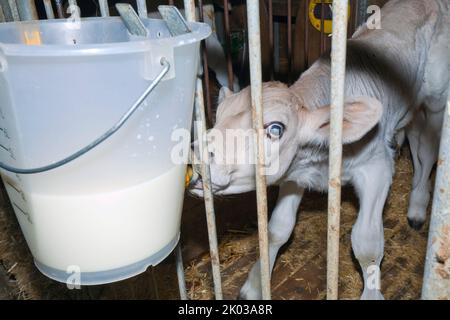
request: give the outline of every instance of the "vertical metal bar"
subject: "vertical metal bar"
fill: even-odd
[[[444,121],[439,155],[437,165],[436,181],[430,225],[428,243],[422,292],[422,299],[429,300],[446,300],[450,299],[450,95],[449,93],[447,109],[444,115]]]
[[[330,125],[331,129],[330,134],[329,177],[328,214],[328,232],[327,243],[328,247],[327,256],[327,300],[338,300],[339,248],[340,220],[341,190],[342,148],[342,135],[343,119],[345,71],[346,63],[347,38],[348,0],[335,0],[333,3],[333,31],[331,61],[331,106]]]
[[[139,13],[140,18],[148,18],[148,14],[146,0],[137,0],[138,13]]]
[[[223,2],[224,10],[224,27],[226,46],[226,59],[227,63],[228,81],[229,90],[234,91],[234,78],[233,67],[231,51],[231,37],[230,32],[229,11],[228,0],[224,0]]]
[[[13,19],[13,21],[20,21],[20,18],[18,8],[16,1],[17,0],[8,0],[9,5]]]
[[[155,273],[155,268],[153,267],[151,267],[151,274],[153,286],[153,292],[154,290],[156,300],[160,300],[159,290],[157,281]]]
[[[321,0],[320,5],[321,3],[321,22],[320,41],[320,53],[321,55],[324,53],[325,49],[324,41],[325,37],[325,15],[325,2],[322,0]]]
[[[52,4],[52,0],[44,0],[44,5],[47,19],[55,19],[55,16]]]
[[[19,16],[22,21],[37,20],[39,19],[34,0],[16,0],[18,12],[19,12]]]
[[[198,131],[198,136],[200,144],[201,164],[201,172],[203,184],[204,197],[208,231],[210,251],[211,260],[215,294],[216,300],[222,300],[223,298],[220,269],[220,262],[218,245],[214,203],[211,180],[211,175],[209,163],[209,153],[204,151],[207,150],[206,133],[206,118],[205,114],[202,83],[201,79],[197,79],[197,83],[195,109],[195,117],[197,121]]]
[[[366,22],[367,15],[368,1],[369,0],[358,0],[357,3],[356,25],[356,27],[358,27],[362,25],[362,24]]]
[[[184,270],[183,257],[182,259],[181,241],[177,246],[175,254],[176,254],[176,266],[178,283],[179,287],[180,299],[186,301],[184,300],[188,300],[186,285]]]
[[[57,12],[58,19],[59,18],[61,19],[65,17],[63,5],[63,0],[55,0]]]
[[[304,65],[305,71],[309,66],[309,0],[303,0],[305,1],[305,5],[304,12],[305,10],[304,21]]]
[[[201,49],[203,65],[204,75],[204,84],[206,99],[207,120],[209,125],[212,126],[214,122],[213,115],[211,98],[210,87],[209,70],[207,52],[207,50],[204,39],[201,44]],[[199,14],[199,21],[204,22],[203,4],[203,0],[198,0]]]
[[[259,1],[255,0],[247,0],[247,7],[249,43],[250,69],[253,127],[256,131],[255,152],[255,159],[257,159],[256,172],[256,187],[258,215],[259,246],[261,268],[261,276],[262,298],[265,300],[270,300],[271,296],[268,239],[268,218],[267,195],[267,188],[265,172],[264,130],[263,115],[262,90],[262,79],[260,22]]]
[[[274,37],[273,10],[273,0],[268,0],[268,5],[269,25],[269,37],[270,57],[271,61],[275,60],[274,59]],[[274,63],[270,63],[270,74],[271,80],[274,80]]]
[[[106,17],[110,16],[110,12],[109,7],[108,0],[99,0],[99,3],[101,15],[102,17]]]
[[[2,5],[0,3],[0,23],[2,23],[6,21],[5,15],[3,9]]]
[[[358,2],[354,0],[349,0],[350,10],[350,15],[348,25],[348,38],[351,38],[355,30],[356,12],[356,6],[355,2]]]
[[[14,20],[10,7],[9,2],[8,0],[0,0],[0,4],[2,8],[5,19],[5,22],[9,22]]]
[[[290,83],[291,79],[292,65],[292,0],[288,0],[287,3],[287,34],[287,42],[288,70],[288,82]]]
[[[205,207],[207,222],[209,243],[211,260],[214,285],[215,297],[218,301],[223,299],[223,297],[220,270],[220,264],[216,225],[213,194],[212,192],[211,175],[209,163],[209,156],[208,152],[203,152],[208,150],[206,138],[206,121],[203,90],[203,87],[201,79],[197,79],[196,89],[195,110],[195,117],[198,127],[198,139],[200,147],[201,161],[201,172],[203,184],[204,198]],[[184,0],[185,13],[188,21],[195,21],[195,5],[194,0]]]

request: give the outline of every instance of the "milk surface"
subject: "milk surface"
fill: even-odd
[[[156,178],[144,183],[113,192],[82,195],[63,195],[41,194],[28,190],[22,190],[5,182],[8,193],[25,237],[35,259],[45,266],[64,271],[76,267],[82,272],[99,272],[123,267],[143,260],[156,253],[178,236],[184,195],[184,181],[186,166],[180,165],[173,168]]]

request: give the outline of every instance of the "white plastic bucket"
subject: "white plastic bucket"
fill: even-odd
[[[0,24],[0,161],[14,167],[33,168],[55,163],[87,145],[111,127],[130,107],[161,71],[161,58],[166,58],[171,67],[168,73],[120,130],[109,139],[81,157],[57,169],[33,175],[15,174],[2,170],[2,177],[11,202],[37,266],[46,276],[62,282],[78,282],[84,285],[108,283],[131,277],[160,262],[171,252],[178,242],[184,189],[185,165],[175,165],[171,158],[171,149],[180,142],[172,140],[173,131],[180,128],[189,129],[191,125],[195,83],[198,67],[200,41],[210,35],[210,28],[202,23],[189,24],[193,32],[172,38],[163,20],[144,19],[150,33],[149,39],[132,40],[120,18],[83,18],[80,25],[60,20]]]

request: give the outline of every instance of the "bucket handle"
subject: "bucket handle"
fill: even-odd
[[[29,169],[25,169],[13,167],[1,162],[0,163],[0,168],[13,173],[28,175],[42,173],[53,170],[65,165],[82,156],[102,143],[109,138],[119,130],[134,113],[142,103],[161,81],[171,68],[170,64],[164,57],[159,61],[163,67],[162,71],[161,71],[143,93],[119,120],[108,130],[102,135],[86,146],[69,156],[52,164],[36,168]]]

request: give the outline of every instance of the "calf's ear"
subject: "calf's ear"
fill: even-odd
[[[358,141],[363,137],[379,123],[383,113],[383,106],[377,99],[365,96],[353,97],[347,99],[344,106],[343,127],[343,144],[347,144]],[[313,140],[323,143],[327,143],[330,135],[330,106],[325,106],[311,112],[310,116],[306,121],[310,120],[313,127]]]

